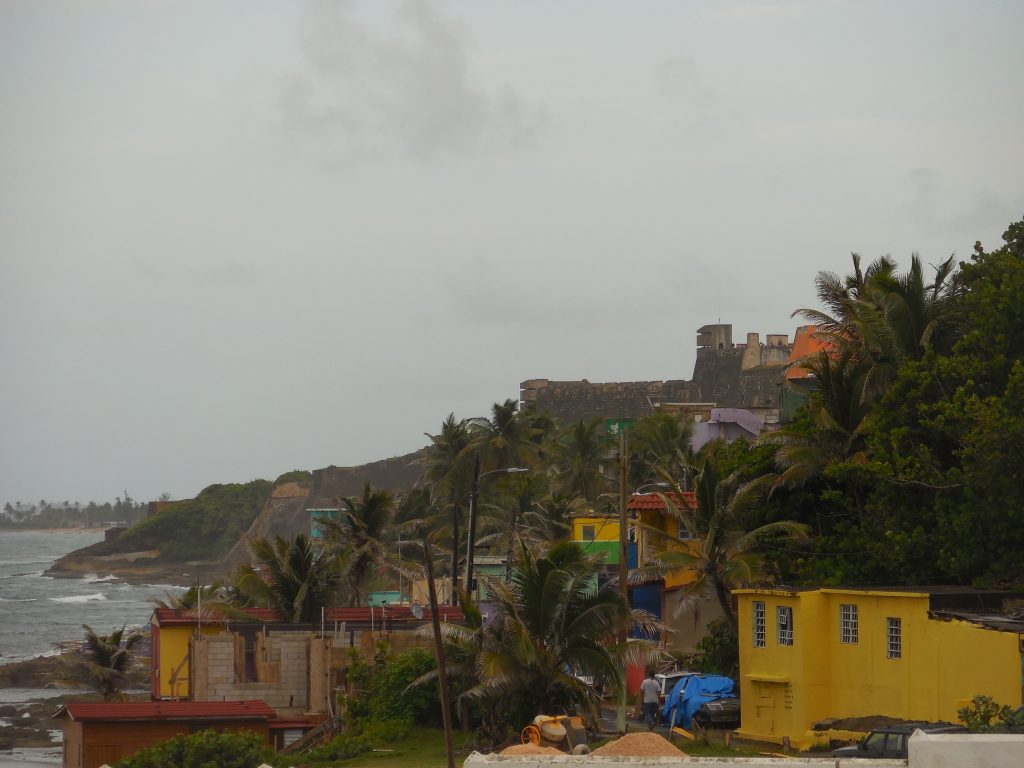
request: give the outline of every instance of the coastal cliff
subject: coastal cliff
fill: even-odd
[[[354,467],[328,467],[311,472],[299,471],[286,473],[273,482],[256,480],[246,483],[209,486],[192,499],[154,505],[150,515],[120,535],[74,551],[60,558],[45,572],[48,576],[75,578],[91,575],[113,575],[124,582],[178,584],[209,581],[229,574],[235,564],[250,560],[246,540],[257,537],[290,536],[309,531],[308,508],[337,508],[345,497],[361,494],[366,483],[398,493],[414,488],[422,471],[415,463],[418,452]]]

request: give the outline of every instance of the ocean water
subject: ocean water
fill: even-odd
[[[56,579],[42,575],[44,571],[62,555],[101,540],[104,534],[90,531],[70,532],[0,532],[0,664],[55,653],[61,641],[78,640],[83,636],[82,624],[87,624],[102,635],[125,625],[129,629],[147,627],[153,608],[152,598],[182,591],[171,585],[130,585],[118,583],[110,574],[100,573],[79,579]],[[53,748],[0,751],[0,768],[26,768],[59,764],[61,759],[59,734],[54,734],[57,742]],[[0,689],[0,704],[13,704],[66,692],[47,689]]]
[[[170,585],[131,585],[118,583],[112,575],[104,573],[92,574],[82,579],[59,579],[43,576],[45,570],[62,555],[101,540],[104,534],[97,532],[0,532],[0,663],[55,653],[59,642],[80,639],[83,634],[82,625],[87,624],[103,635],[125,624],[129,628],[142,628],[148,624],[153,609],[152,598],[181,590]],[[0,702],[4,694],[0,688]]]

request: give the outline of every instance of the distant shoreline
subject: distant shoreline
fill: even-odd
[[[85,528],[77,527],[47,528],[8,528],[0,527],[0,533],[96,533],[101,533],[109,529],[108,528],[90,527]]]

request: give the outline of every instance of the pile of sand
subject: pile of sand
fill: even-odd
[[[685,753],[680,750],[663,737],[657,734],[649,732],[639,732],[637,733],[630,733],[593,751],[592,755],[654,757],[659,756],[672,757],[685,756]]]
[[[564,755],[565,753],[558,749],[551,747],[545,747],[532,744],[515,744],[504,749],[498,754],[505,755]]]

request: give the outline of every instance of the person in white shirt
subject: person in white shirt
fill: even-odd
[[[655,678],[655,673],[651,671],[640,687],[643,697],[643,706],[644,718],[649,727],[652,731],[657,721],[657,712],[661,690],[660,684]]]

